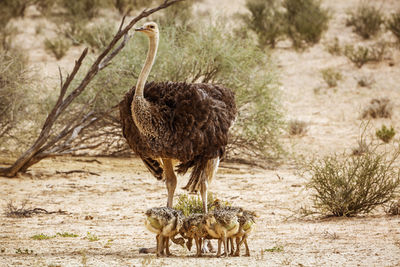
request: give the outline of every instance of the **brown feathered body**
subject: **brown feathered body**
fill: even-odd
[[[132,117],[131,105],[135,92],[135,86],[130,90],[119,104],[120,114],[124,136],[135,153],[141,157],[146,166],[156,178],[163,179],[163,170],[157,159],[162,158],[176,159],[181,163],[177,167],[178,173],[185,174],[189,168],[193,168],[191,177],[185,188],[191,191],[197,191],[200,178],[205,170],[208,160],[223,156],[228,140],[228,130],[232,125],[237,113],[233,94],[231,90],[219,85],[202,83],[166,82],[150,82],[145,84],[144,97],[148,104],[146,113],[151,115],[151,120],[146,122],[156,131],[150,134],[139,130]]]

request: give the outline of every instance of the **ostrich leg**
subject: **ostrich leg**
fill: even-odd
[[[206,172],[207,178],[203,177],[201,186],[200,191],[203,204],[203,211],[205,214],[208,213],[207,201],[208,199],[208,191],[207,193],[209,182],[210,184],[212,180],[216,173],[218,169],[220,159],[218,157],[216,158],[208,161],[207,164],[206,168]],[[207,239],[203,239],[203,245],[201,248],[202,253],[213,252],[214,250],[211,241]]]
[[[168,191],[168,195],[167,206],[168,207],[172,208],[173,204],[173,200],[174,194],[176,188],[177,182],[177,178],[173,169],[172,159],[162,159],[163,165],[165,171],[166,185]]]

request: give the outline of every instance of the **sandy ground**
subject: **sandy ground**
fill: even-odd
[[[310,192],[304,187],[307,181],[299,176],[294,165],[286,163],[273,170],[265,170],[229,163],[223,163],[209,190],[220,198],[231,201],[235,205],[244,206],[259,212],[257,231],[248,239],[252,257],[216,258],[212,253],[203,258],[193,258],[194,251],[189,252],[178,246],[171,246],[175,257],[158,259],[151,255],[138,254],[138,249],[142,247],[152,247],[155,243],[154,235],[147,231],[143,224],[145,209],[166,204],[166,186],[154,179],[137,159],[111,158],[74,158],[66,157],[45,160],[17,179],[0,178],[0,266],[138,266],[142,265],[159,266],[202,266],[210,264],[236,266],[400,266],[400,216],[387,216],[381,208],[369,215],[352,218],[325,218],[303,219],[299,216],[300,207],[310,204]],[[383,124],[391,125],[400,133],[400,50],[394,47],[389,50],[385,60],[376,64],[367,64],[358,70],[345,56],[333,56],[326,51],[326,44],[338,37],[341,45],[363,43],[345,24],[346,11],[356,5],[359,1],[323,1],[333,12],[329,30],[319,44],[301,53],[294,51],[287,42],[280,42],[272,54],[279,69],[284,108],[288,119],[299,119],[308,122],[308,132],[302,137],[283,136],[282,140],[292,156],[320,156],[335,152],[349,151],[356,146],[362,122],[359,115],[372,98],[389,97],[394,105],[393,118],[372,120],[368,132],[372,133]],[[57,62],[43,51],[42,41],[35,40],[35,27],[26,22],[20,21],[27,31],[19,36],[30,50],[30,59],[34,67],[43,69],[44,76],[49,76],[50,83],[57,80],[57,65],[64,67],[72,64],[79,54],[78,50],[71,50],[65,58]],[[41,214],[26,218],[9,218],[3,212],[11,199],[19,207],[24,199],[29,201],[28,207],[37,207],[52,211],[64,210],[66,214]],[[200,11],[216,12],[223,9],[227,2],[231,3],[227,12],[231,14],[241,9],[244,1],[220,1],[204,0],[199,7]],[[320,74],[320,70],[327,67],[333,67],[340,71],[343,77],[336,89],[327,88]],[[50,236],[66,232],[77,235],[77,237],[56,237],[46,240],[35,240],[30,237],[43,233]],[[375,81],[370,88],[357,87],[357,78],[364,74]],[[400,7],[398,1],[390,0],[380,3],[385,13]],[[176,196],[185,192],[179,188],[186,183],[187,177],[180,177]],[[377,38],[393,41],[393,36],[384,35]],[[83,169],[84,173],[66,172]]]
[[[3,179],[0,188],[1,193],[0,206],[5,207],[9,200],[14,200],[14,204],[19,206],[23,200],[29,200],[29,206],[33,208],[39,207],[51,211],[64,210],[67,214],[36,215],[30,218],[10,218],[1,213],[0,249],[6,250],[0,253],[0,266],[82,266],[138,266],[142,265],[161,266],[168,265],[172,266],[216,264],[230,266],[279,266],[283,265],[300,266],[393,266],[400,264],[400,217],[390,217],[378,212],[374,215],[354,218],[338,218],[307,220],[297,218],[299,208],[307,202],[308,194],[304,187],[305,181],[293,174],[293,169],[282,167],[275,171],[256,170],[245,165],[223,164],[210,190],[220,198],[228,200],[237,205],[244,206],[259,212],[257,230],[249,239],[252,257],[216,258],[213,253],[201,258],[193,258],[194,251],[190,252],[173,244],[172,251],[175,257],[158,259],[151,255],[138,254],[139,247],[152,247],[155,243],[154,235],[147,231],[144,226],[144,212],[147,208],[164,205],[166,201],[166,191],[163,184],[150,176],[143,168],[139,160],[131,159],[97,158],[95,162],[88,162],[89,158],[59,158],[44,161],[33,168],[29,175],[22,175],[17,179]],[[42,233],[50,237],[63,232],[78,235],[78,237],[57,237],[46,240],[35,240],[31,237]],[[61,172],[76,170],[84,170],[93,174],[83,173],[57,174],[54,170]],[[184,193],[180,188],[187,181],[179,178],[177,194]],[[99,237],[97,241],[90,241],[88,232],[93,236]],[[275,248],[283,249],[273,252],[264,251]],[[18,253],[18,249],[23,252],[27,251],[32,254]]]

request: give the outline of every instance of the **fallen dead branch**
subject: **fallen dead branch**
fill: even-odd
[[[40,208],[26,208],[27,202],[27,201],[22,202],[22,204],[20,208],[16,207],[11,200],[7,205],[6,207],[5,214],[7,217],[15,217],[19,218],[24,217],[31,217],[32,215],[39,214],[67,214],[67,212],[60,209],[57,211],[47,211],[46,209]]]

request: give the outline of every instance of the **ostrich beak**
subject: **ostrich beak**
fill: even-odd
[[[138,28],[135,28],[135,31],[142,31],[146,30],[142,27]]]

